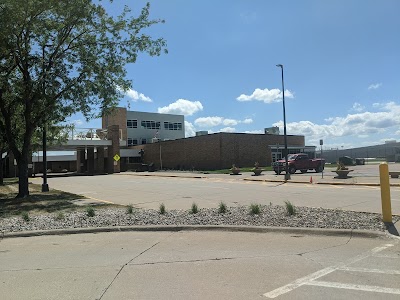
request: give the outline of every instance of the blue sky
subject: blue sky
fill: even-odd
[[[391,139],[400,140],[400,37],[399,33],[400,23],[400,1],[392,0],[371,1],[367,0],[328,1],[206,0],[155,0],[151,2],[151,18],[162,18],[166,23],[156,25],[148,31],[154,37],[162,37],[167,40],[169,54],[158,57],[139,56],[137,63],[127,66],[128,78],[133,81],[132,88],[120,102],[120,106],[127,106],[129,101],[131,110],[185,114],[186,136],[191,136],[198,130],[263,133],[263,128],[277,125],[282,128],[283,122],[281,95],[281,71],[275,64],[284,64],[287,134],[305,134],[307,145],[319,145],[319,139],[324,139],[324,148],[339,147],[347,148],[381,143]],[[108,11],[114,15],[125,4],[138,12],[146,2],[118,0],[106,5]],[[79,114],[69,118],[80,127],[101,127],[101,120],[93,120],[87,125]]]

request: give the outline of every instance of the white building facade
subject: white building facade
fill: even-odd
[[[111,115],[103,117],[103,128],[113,125],[119,125],[119,128],[122,129],[122,135],[127,142],[127,146],[131,146],[152,143],[159,141],[180,139],[185,137],[184,116],[182,115],[166,114],[132,111],[128,111],[124,108],[117,108]]]

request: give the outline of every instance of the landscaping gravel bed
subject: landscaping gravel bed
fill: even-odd
[[[62,214],[58,213],[53,214],[31,215],[28,221],[21,217],[0,218],[0,231],[4,233],[21,231],[96,227],[142,225],[240,225],[263,226],[295,227],[312,228],[353,229],[384,231],[385,227],[381,220],[381,215],[372,213],[364,213],[320,208],[296,207],[296,215],[288,215],[285,207],[281,206],[270,205],[261,207],[260,214],[251,214],[249,207],[229,207],[226,213],[219,213],[217,209],[200,209],[198,213],[192,214],[187,210],[174,210],[168,211],[163,215],[156,210],[140,209],[134,209],[132,214],[128,214],[126,209],[116,208],[96,208],[94,217],[89,217],[85,211],[75,212]],[[393,216],[393,222],[397,222],[400,218],[399,216]]]

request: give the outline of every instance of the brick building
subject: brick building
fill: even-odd
[[[144,149],[144,163],[154,163],[157,169],[162,164],[162,168],[173,169],[184,169],[209,170],[230,168],[234,164],[240,167],[246,167],[253,166],[255,162],[259,162],[263,166],[270,166],[274,158],[280,158],[284,148],[284,135],[232,133],[216,133],[214,134],[204,135],[170,141],[164,141],[157,143],[134,146],[134,149]],[[309,147],[305,146],[305,140],[304,136],[287,135],[289,153],[308,152],[313,158],[315,151],[315,147]]]

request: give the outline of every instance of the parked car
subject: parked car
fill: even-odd
[[[365,165],[365,158],[357,158],[355,159],[356,161],[356,165]]]
[[[323,172],[325,164],[325,159],[310,159],[307,154],[303,153],[297,154],[288,154],[288,169],[289,173],[294,174],[299,169],[301,173],[305,173],[309,170],[314,170],[317,172]],[[285,171],[285,159],[281,159],[273,163],[272,166],[275,172],[278,176],[282,171]]]
[[[344,157],[339,157],[339,163],[343,163],[341,164],[349,166],[351,165],[352,166],[356,165],[356,162],[354,158],[347,156],[342,156]]]

